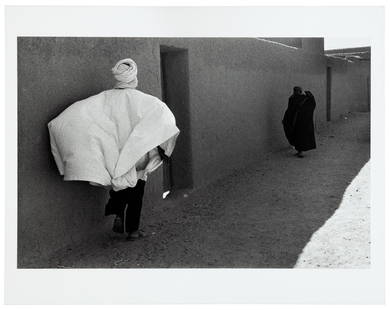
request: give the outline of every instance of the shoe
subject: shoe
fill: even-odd
[[[130,233],[128,233],[128,235],[127,240],[129,241],[133,241],[139,239],[146,236],[145,235],[145,234],[138,230],[137,230],[135,231],[134,231]]]
[[[112,230],[112,231],[116,233],[124,233],[124,220],[118,216],[114,219]]]
[[[297,157],[302,158],[305,156],[300,152],[299,152],[294,155]]]

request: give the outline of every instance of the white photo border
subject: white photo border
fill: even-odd
[[[118,7],[102,6],[80,7],[16,6],[6,8],[6,77],[5,82],[6,102],[6,237],[5,300],[7,304],[134,304],[179,303],[284,303],[364,304],[384,302],[384,244],[385,182],[384,167],[385,157],[384,134],[385,130],[384,79],[384,7],[173,7]],[[168,269],[16,269],[17,231],[17,50],[16,44],[17,36],[132,37],[270,37],[274,36],[295,37],[368,37],[371,41],[372,88],[371,93],[371,211],[371,267],[367,269]],[[105,24],[102,20],[111,21]]]

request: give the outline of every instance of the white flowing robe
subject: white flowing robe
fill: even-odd
[[[180,132],[176,125],[174,116],[167,106],[157,98],[134,89],[126,88],[124,89],[111,89],[77,102],[70,106],[48,124],[52,152],[59,171],[66,181],[76,180],[81,181],[87,181],[94,185],[111,186],[115,191],[135,186],[138,179],[146,180],[147,175],[159,167],[162,161],[155,150],[157,146],[161,147],[167,156],[171,155],[175,146],[176,139]],[[136,170],[137,162],[144,162],[147,158],[146,166],[140,171]]]

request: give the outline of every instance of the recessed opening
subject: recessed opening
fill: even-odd
[[[193,183],[192,168],[191,131],[189,101],[189,81],[188,58],[188,50],[169,46],[160,46],[161,74],[162,99],[168,106],[175,116],[177,125],[180,130],[180,134],[177,140],[175,148],[170,160],[164,162],[163,171],[163,193],[167,192],[171,193],[178,189],[182,189],[191,188]]]

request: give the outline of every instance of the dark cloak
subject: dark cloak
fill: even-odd
[[[283,124],[286,137],[291,145],[294,146],[297,151],[307,151],[316,148],[314,129],[313,115],[316,104],[314,96],[310,93],[306,93],[306,95],[302,94],[294,94],[290,96],[288,106],[283,119]]]

